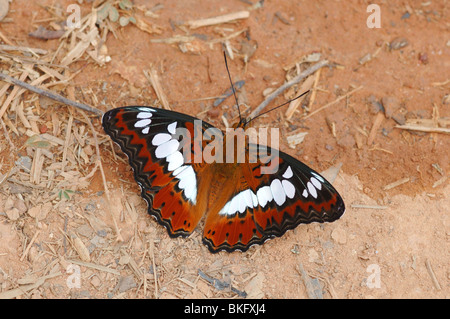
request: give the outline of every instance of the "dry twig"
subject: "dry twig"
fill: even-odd
[[[263,109],[274,99],[284,91],[294,85],[298,83],[305,78],[328,64],[328,60],[322,60],[304,71],[292,79],[281,86],[272,93],[257,107],[253,110],[249,117],[253,118],[260,114]]]
[[[157,96],[159,100],[163,106],[163,108],[170,110],[171,109],[166,96],[163,90],[160,82],[159,77],[155,69],[153,68],[152,67],[150,71],[144,70],[144,74],[147,79],[151,84],[154,89]]]
[[[409,182],[410,178],[408,177],[401,179],[387,185],[383,188],[384,191],[389,190],[405,183]]]
[[[192,20],[187,22],[187,25],[192,29],[213,25],[225,23],[240,19],[245,19],[249,17],[251,12],[247,11],[240,11],[238,12],[232,13],[216,17],[197,20]]]
[[[38,94],[49,98],[64,104],[72,106],[98,115],[102,115],[103,113],[101,110],[91,107],[85,104],[79,103],[68,99],[56,93],[36,87],[25,82],[16,79],[5,74],[0,71],[0,80],[16,85]],[[0,117],[2,117],[6,109],[4,111],[3,107],[0,111]]]

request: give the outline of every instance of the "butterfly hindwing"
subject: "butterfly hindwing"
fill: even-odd
[[[331,222],[339,218],[346,210],[342,199],[332,185],[319,174],[289,155],[279,152],[279,156],[273,156],[271,160],[276,160],[278,164],[271,174],[262,174],[261,169],[268,166],[262,162],[243,164],[241,173],[242,177],[240,185],[222,209],[217,212],[209,212],[204,231],[204,242],[212,252],[221,250],[232,251],[237,249],[243,251],[247,250],[252,244],[261,244],[268,239],[277,236],[282,236],[287,230],[295,228],[299,224],[305,224],[313,222]]]

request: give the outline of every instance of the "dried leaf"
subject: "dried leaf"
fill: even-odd
[[[121,0],[119,3],[119,7],[123,10],[128,10],[132,9],[133,5],[131,1],[129,0]]]
[[[34,135],[27,139],[27,140],[24,145],[24,147],[39,148],[48,148],[51,146],[50,142],[40,139],[42,138],[38,135]]]
[[[89,262],[91,260],[90,257],[89,251],[82,241],[79,237],[76,237],[73,242],[73,245],[75,249],[80,257],[81,260],[85,262]]]
[[[129,24],[130,21],[128,17],[120,17],[119,22],[119,24],[123,27],[124,27]]]
[[[106,3],[101,9],[97,11],[97,23],[101,22],[108,17],[111,7],[110,3]]]
[[[119,14],[116,8],[115,7],[111,7],[109,11],[108,17],[110,21],[115,22],[119,19]]]

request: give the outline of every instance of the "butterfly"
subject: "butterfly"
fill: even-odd
[[[262,244],[268,239],[279,236],[301,224],[331,222],[340,218],[345,210],[343,199],[326,179],[303,163],[287,154],[270,147],[251,143],[246,140],[242,147],[233,147],[237,154],[231,156],[231,161],[217,161],[225,156],[227,142],[235,139],[208,123],[186,114],[153,107],[141,106],[128,106],[110,110],[103,114],[102,124],[105,131],[127,156],[134,173],[134,177],[141,189],[141,196],[147,201],[149,214],[165,227],[171,237],[189,236],[204,218],[202,241],[214,253],[223,250],[230,252],[237,250],[245,251],[254,244]],[[234,126],[234,131],[245,132],[250,121],[241,118]],[[224,146],[212,148],[211,144]],[[264,156],[252,156],[252,154],[264,154]]]

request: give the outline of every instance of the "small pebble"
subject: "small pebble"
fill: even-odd
[[[394,97],[386,96],[381,99],[381,102],[384,108],[386,118],[391,118],[395,111],[399,109],[400,105],[399,101]]]
[[[402,37],[397,37],[390,42],[389,46],[391,50],[398,50],[405,47],[409,44],[408,40]]]
[[[406,19],[410,18],[410,13],[409,12],[405,12],[402,16],[401,19],[404,20],[402,19]]]
[[[419,53],[418,58],[421,63],[425,65],[429,63],[428,57],[427,53]]]

